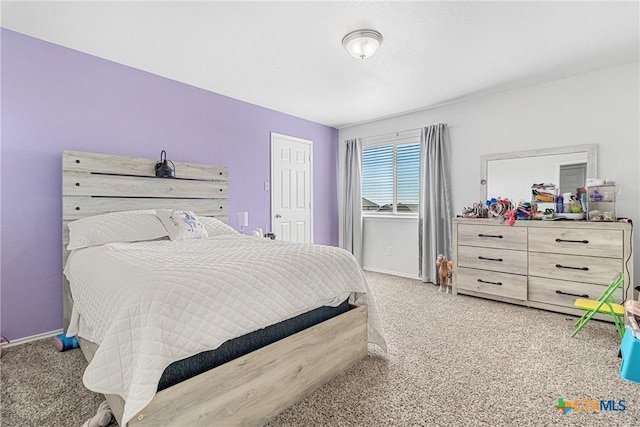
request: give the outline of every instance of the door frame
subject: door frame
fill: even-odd
[[[577,169],[578,166],[585,166],[580,168],[585,171],[585,187],[586,185],[586,180],[588,176],[588,166],[587,161],[566,161],[564,162],[558,162],[556,170],[557,171],[556,180],[558,184],[558,190],[561,191],[562,189],[562,183],[561,179],[563,168],[568,169]]]
[[[305,144],[309,146],[309,163],[310,169],[309,173],[310,177],[310,193],[309,197],[310,223],[310,243],[314,243],[314,199],[313,156],[313,141],[274,132],[270,132],[270,137],[270,218],[270,228],[273,233],[274,217],[275,213],[273,207],[275,205],[274,200],[273,181],[274,183],[274,138],[286,139],[293,142]]]

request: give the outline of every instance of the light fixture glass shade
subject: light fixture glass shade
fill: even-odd
[[[354,57],[360,59],[364,59],[374,54],[382,43],[383,38],[380,33],[374,30],[357,30],[348,34],[343,38],[342,43],[347,52]]]

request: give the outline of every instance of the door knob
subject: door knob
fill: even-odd
[[[280,214],[276,214],[275,217],[276,218],[281,218],[281,215]]]

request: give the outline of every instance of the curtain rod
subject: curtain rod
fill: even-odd
[[[365,140],[392,137],[395,136],[395,137],[399,137],[403,134],[419,131],[420,131],[425,128],[424,127],[420,127],[422,128],[419,128],[408,130],[379,135],[364,137],[360,139],[364,142]],[[453,121],[450,121],[446,123],[437,123],[440,124],[444,124],[450,127],[453,123]],[[424,126],[427,127],[429,126]]]

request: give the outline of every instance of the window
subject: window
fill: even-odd
[[[393,143],[364,147],[362,155],[362,207],[363,213],[380,213],[417,214],[419,202],[419,168],[420,142],[406,142],[404,143]]]

